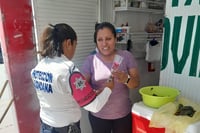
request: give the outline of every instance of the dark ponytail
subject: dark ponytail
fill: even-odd
[[[74,31],[72,27],[64,23],[59,23],[61,24],[51,25],[52,24],[48,25],[51,27],[47,27],[44,31],[41,37],[41,44],[43,45],[42,49],[41,53],[40,51],[41,56],[45,57],[48,56],[48,57],[53,58],[55,56],[56,56],[60,57],[63,52],[62,46],[63,42],[67,39],[71,39],[73,45],[73,41],[77,40],[77,36],[75,31]]]

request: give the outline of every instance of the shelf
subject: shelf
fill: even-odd
[[[136,12],[146,13],[159,14],[164,14],[164,11],[163,10],[155,9],[143,8],[129,7],[115,7],[114,11],[117,12],[127,11]]]
[[[154,33],[141,32],[143,31],[139,32],[135,32],[129,33],[130,37],[130,41],[131,40],[134,42],[139,42],[137,43],[141,42],[145,42],[153,39],[154,38],[158,40],[162,40],[163,33],[158,33],[160,32]],[[127,44],[127,42],[125,41],[121,42],[117,42],[117,44]]]
[[[152,0],[145,0],[145,1],[147,5],[146,6],[142,5],[144,1],[138,0],[134,0],[136,3],[129,3],[131,2],[127,0],[123,0],[127,3],[126,4],[122,3],[124,4],[115,3],[113,9],[113,22],[117,25],[121,25],[121,23],[127,22],[132,25],[129,26],[136,31],[131,30],[128,34],[130,39],[130,40],[134,41],[135,44],[145,44],[147,40],[148,41],[154,39],[162,40],[163,33],[159,32],[153,33],[148,33],[144,31],[143,31],[147,25],[148,22],[146,21],[150,20],[155,23],[159,20],[153,20],[164,16],[165,12],[164,10],[165,6],[165,2],[163,0],[157,1],[156,2]],[[136,27],[134,27],[138,24],[137,19],[131,19],[133,18],[128,16],[134,16],[138,17],[144,15],[144,19],[143,17],[142,17],[138,19],[142,19],[140,24],[142,26]],[[122,42],[116,42],[119,44],[125,44],[126,42],[120,43]],[[121,0],[115,0],[119,2]],[[143,19],[145,20],[143,21],[142,21]],[[155,27],[158,28],[160,27]]]
[[[164,33],[160,32],[150,33],[142,31],[136,31],[138,32],[134,31],[136,32],[132,32],[128,34],[135,35],[162,35]]]
[[[163,35],[163,33],[158,33],[160,32],[154,33],[140,32],[132,32],[131,34],[130,32],[131,38],[131,40],[137,42],[142,42],[152,40],[154,38],[158,39],[156,40],[161,40]]]

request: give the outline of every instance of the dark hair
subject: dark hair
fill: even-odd
[[[97,22],[95,24],[95,29],[96,31],[97,27],[101,24]]]
[[[77,40],[77,36],[75,31],[74,31],[72,27],[64,23],[58,23],[60,24],[52,25],[48,25],[51,27],[48,27],[44,30],[40,41],[42,45],[42,51],[40,52],[41,56],[45,57],[47,56],[51,58],[54,58],[52,57],[56,56],[60,57],[63,52],[62,43],[67,39],[71,39],[71,43],[72,42],[76,40]]]
[[[94,40],[95,43],[97,43],[96,38],[97,38],[97,34],[100,29],[106,28],[110,29],[116,39],[116,31],[114,25],[110,24],[112,23],[106,22],[101,22],[103,23],[98,23],[97,27],[96,25],[95,27]]]
[[[95,32],[97,28],[97,27],[101,24],[97,22],[95,24]],[[94,36],[94,41],[93,39],[94,43],[96,43],[95,40],[96,40]],[[94,34],[95,36],[95,33]]]

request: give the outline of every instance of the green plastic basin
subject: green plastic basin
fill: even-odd
[[[141,93],[142,99],[145,105],[155,108],[158,108],[165,104],[169,102],[171,102],[175,101],[177,97],[180,93],[181,92],[177,89],[169,87],[163,86],[146,86],[148,87],[144,87],[139,90],[140,95]]]

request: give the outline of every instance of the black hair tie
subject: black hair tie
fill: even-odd
[[[52,32],[52,36],[53,42],[54,50],[58,52],[59,50],[60,52],[60,46],[57,35],[58,33],[58,27],[57,29],[56,25],[49,24],[49,26],[53,28]]]
[[[55,26],[51,24],[49,24],[50,27],[55,28]]]

